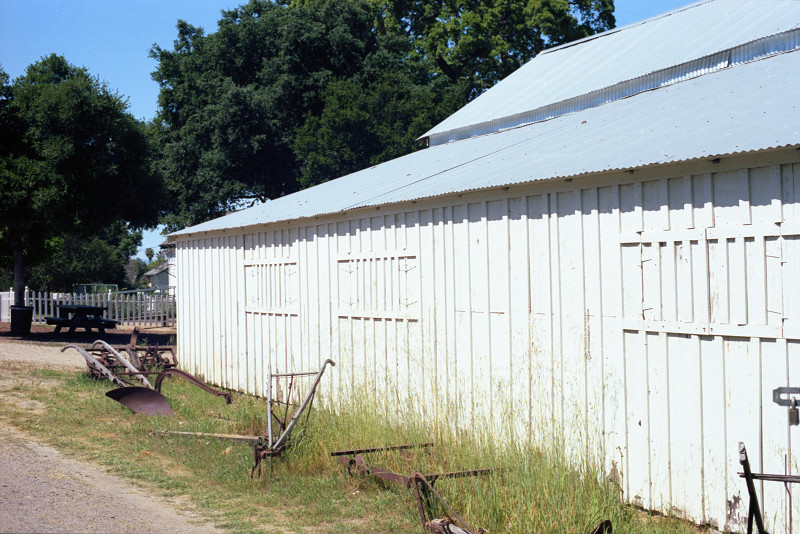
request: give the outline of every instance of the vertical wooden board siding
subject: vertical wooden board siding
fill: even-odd
[[[800,383],[800,341],[794,340],[790,340],[786,344],[788,383],[793,386]],[[787,441],[788,445],[787,460],[788,470],[789,474],[800,474],[800,438],[797,434],[797,427],[793,427],[791,431],[787,432]],[[794,498],[794,517],[796,522],[800,517],[800,511],[797,509],[798,503],[796,487],[793,494]]]
[[[733,496],[740,495],[744,496],[731,520],[731,527],[740,529],[746,520],[748,514],[746,491],[737,474],[736,448],[739,441],[753,444],[748,449],[748,456],[754,470],[762,465],[760,431],[759,425],[761,421],[761,392],[760,345],[756,339],[754,343],[748,338],[735,338],[725,337],[724,341],[726,370],[727,436],[729,467],[727,471],[728,499],[733,501]]]
[[[749,201],[749,181],[746,173],[737,171],[720,172],[713,175],[713,196],[714,226],[729,226],[745,224],[750,224]]]
[[[689,335],[668,335],[669,385],[669,452],[671,483],[671,507],[678,510],[691,511],[691,517],[698,522],[703,522],[703,508],[700,504],[704,499],[703,476],[703,450],[702,446],[703,422],[703,401],[701,379],[701,359],[697,338]]]
[[[582,383],[584,405],[581,409],[581,423],[585,446],[584,454],[589,459],[600,460],[602,428],[603,421],[602,412],[602,354],[600,350],[602,301],[601,290],[601,266],[599,262],[600,246],[598,219],[598,193],[596,188],[580,190],[581,247],[580,268],[583,277],[582,292],[582,305],[584,310],[582,340],[582,357],[585,370]]]
[[[661,264],[662,261],[661,246],[659,242],[643,242],[641,251],[642,287],[643,294],[642,305],[642,317],[647,320],[664,320],[662,313],[662,296],[663,296]]]
[[[703,445],[703,463],[701,475],[704,483],[704,511],[705,519],[718,529],[724,529],[728,505],[727,471],[731,455],[734,450],[730,448],[726,434],[727,401],[725,379],[726,364],[722,337],[698,336],[701,362],[701,383],[703,395],[702,411],[703,429],[702,441]]]
[[[778,238],[766,238],[765,243],[766,287],[765,293],[766,297],[767,321],[767,325],[782,327],[784,314],[783,289],[783,266],[782,241]]]
[[[487,217],[485,246],[487,250],[487,281],[488,285],[487,308],[489,323],[489,353],[491,357],[489,364],[490,384],[490,400],[489,411],[492,415],[494,424],[509,421],[508,415],[496,413],[511,405],[510,388],[511,373],[510,330],[511,313],[510,309],[509,280],[510,276],[509,249],[512,245],[509,236],[508,200],[487,202]]]
[[[669,385],[670,353],[667,333],[647,333],[648,399],[647,429],[650,453],[650,475],[651,505],[654,509],[667,512],[672,504],[671,494],[670,451],[669,445],[671,441],[670,430],[670,408]],[[681,433],[682,439],[692,439],[689,434]]]
[[[798,436],[798,427],[793,427],[787,434],[788,451],[786,452],[788,469],[788,474],[796,475],[800,474],[800,436]],[[792,385],[800,384],[800,342],[793,340],[787,342],[786,346],[788,379],[788,383]],[[792,525],[797,528],[797,522],[800,521],[800,500],[798,497],[798,490],[795,486],[792,490],[792,515],[795,523]]]
[[[664,209],[668,206],[667,190],[665,181],[658,180],[641,183],[642,192],[643,230],[663,230],[669,228],[668,212]]]
[[[474,416],[474,403],[473,396],[475,392],[474,373],[472,358],[472,306],[471,292],[469,288],[470,280],[470,238],[468,230],[468,213],[466,205],[458,205],[453,207],[453,216],[454,222],[452,230],[454,308],[455,312],[454,330],[455,344],[455,362],[454,369],[457,374],[455,391],[458,397],[458,405],[466,409],[465,420],[472,421]]]
[[[530,414],[532,427],[544,431],[554,429],[555,413],[557,404],[555,398],[555,361],[556,343],[554,333],[554,323],[555,319],[552,274],[552,262],[553,254],[551,222],[549,203],[550,196],[545,194],[527,198],[528,222],[528,247],[531,252],[530,263],[531,332],[530,336],[531,352],[531,384],[530,389],[531,403],[535,408]]]
[[[488,250],[486,246],[487,230],[486,202],[468,204],[467,208],[468,216],[469,254],[467,258],[469,265],[469,277],[468,286],[464,288],[470,294],[471,335],[472,339],[471,354],[473,378],[473,404],[478,421],[487,416],[491,397],[491,335],[490,316],[488,308],[489,291]]]
[[[625,444],[625,360],[623,346],[623,332],[621,327],[622,313],[622,285],[621,248],[619,244],[620,227],[619,186],[601,187],[598,192],[599,203],[600,279],[601,286],[602,348],[601,357],[603,361],[603,432],[605,459],[605,470],[622,483],[624,463],[621,454]]]
[[[246,389],[247,377],[247,332],[245,312],[246,297],[245,292],[244,267],[244,259],[245,241],[244,236],[236,235],[236,253],[234,262],[236,274],[236,293],[237,297],[233,307],[236,319],[236,331],[232,334],[236,337],[235,346],[237,347],[234,380],[237,389]]]
[[[621,285],[622,301],[622,317],[626,319],[643,319],[644,307],[643,278],[643,269],[644,245],[623,243],[620,252],[622,287]],[[652,248],[648,243],[648,252]]]
[[[196,374],[201,374],[200,362],[207,357],[207,348],[202,344],[204,333],[201,328],[200,320],[200,315],[202,311],[202,286],[200,278],[201,264],[204,259],[200,246],[200,240],[196,239],[192,241],[192,256],[196,259],[195,268],[190,271],[193,283],[190,289],[191,293],[191,306],[186,306],[190,313],[191,329],[191,337],[195,340],[196,348],[203,351],[190,356],[192,362],[192,366],[189,371]]]
[[[708,241],[708,265],[710,321],[714,323],[729,323],[729,280],[728,257],[728,241],[725,237]]]
[[[456,250],[454,234],[455,220],[455,206],[444,207],[442,235],[444,255],[443,259],[446,280],[444,281],[446,296],[442,302],[446,313],[445,366],[444,371],[447,385],[446,392],[446,405],[451,411],[456,411],[456,415],[451,412],[450,416],[456,418],[456,424],[464,421],[457,414],[464,410],[455,408],[460,407],[459,400],[460,385],[458,380],[463,378],[465,373],[461,372],[458,366],[457,339],[457,323],[459,315],[456,303],[457,296],[456,275]]]
[[[783,340],[761,340],[761,399],[762,411],[761,424],[761,441],[758,445],[761,449],[761,465],[756,466],[761,472],[781,474],[788,473],[788,448],[787,437],[792,432],[788,424],[787,409],[774,403],[772,397],[773,389],[784,386],[790,386],[787,369],[787,343]],[[788,501],[785,488],[782,484],[766,482],[758,485],[760,501],[763,505],[764,517],[769,521],[769,532],[785,532],[789,524]],[[745,443],[749,450],[757,444]]]
[[[209,381],[217,385],[220,385],[221,372],[220,367],[222,362],[223,352],[221,347],[222,339],[219,331],[220,323],[218,319],[218,315],[220,311],[219,306],[221,299],[221,291],[220,260],[221,238],[210,238],[211,254],[210,268],[208,274],[208,286],[211,290],[211,301],[206,311],[207,315],[207,325],[211,333],[211,345],[213,348],[213,356],[209,362],[209,372],[207,376]]]
[[[526,207],[524,198],[511,198],[508,205],[508,228],[509,244],[507,252],[507,259],[509,266],[509,275],[507,280],[508,306],[509,312],[508,323],[509,348],[508,369],[510,385],[507,403],[512,412],[508,414],[515,439],[525,438],[529,430],[530,394],[528,387],[531,380],[530,371],[530,352],[529,327],[530,293],[527,289],[530,273],[530,252],[528,244]]]
[[[704,239],[691,242],[691,265],[692,269],[691,273],[692,281],[692,308],[693,322],[703,324],[708,324],[711,320],[711,311],[709,277],[709,250],[708,241]]]
[[[626,415],[627,423],[626,448],[627,458],[625,476],[627,498],[637,505],[649,507],[651,503],[650,494],[650,453],[647,429],[648,425],[648,359],[646,337],[643,333],[625,331],[624,346],[627,382],[627,411]]]
[[[447,329],[448,321],[446,300],[448,286],[444,229],[446,207],[431,209],[430,229],[427,236],[422,241],[420,251],[420,265],[426,265],[425,272],[431,271],[432,276],[422,275],[423,289],[421,293],[428,296],[425,302],[426,311],[421,319],[423,326],[427,328],[425,337],[428,341],[427,345],[429,374],[426,386],[435,397],[433,409],[434,420],[439,421],[441,417],[441,409],[446,408],[451,386],[447,372]],[[424,243],[428,243],[430,254],[426,262],[426,256],[423,252]]]
[[[750,168],[750,178],[749,182],[750,192],[750,207],[753,225],[771,224],[782,221],[781,207],[782,203],[780,195],[781,183],[780,166],[776,165],[769,167]]]
[[[583,456],[586,451],[584,445],[590,437],[586,435],[587,385],[588,363],[586,341],[586,312],[584,260],[584,218],[582,214],[580,189],[575,191],[558,195],[559,230],[560,243],[559,262],[561,269],[560,286],[559,290],[562,309],[560,317],[562,341],[562,359],[561,376],[564,404],[563,423],[570,444],[575,443],[573,454]]]
[[[739,237],[728,240],[728,263],[730,272],[730,276],[728,289],[729,295],[729,322],[734,324],[743,325],[748,324],[747,309],[747,296],[748,290],[746,276],[746,270],[747,262],[751,260],[756,261],[756,258],[748,258],[745,254],[745,245],[744,238]]]
[[[714,210],[712,184],[712,174],[693,175],[693,188],[694,224],[696,228],[705,228],[714,226]]]
[[[766,259],[765,240],[761,235],[756,237],[744,239],[744,253],[746,264],[745,276],[746,280],[746,316],[748,324],[763,325],[768,325],[766,295]]]
[[[696,316],[694,308],[695,304],[695,299],[691,297],[694,293],[694,285],[693,274],[694,262],[698,259],[693,257],[693,242],[689,240],[674,243],[675,257],[674,256],[675,274],[675,287],[676,315],[673,320],[689,323],[694,322]]]
[[[677,261],[677,253],[676,249],[680,244],[674,241],[668,241],[659,245],[660,255],[659,261],[661,270],[661,306],[660,315],[662,320],[669,321],[676,321],[678,314],[677,273],[676,275]]]
[[[205,335],[204,340],[205,346],[209,347],[212,356],[203,361],[201,366],[203,378],[209,381],[213,381],[215,346],[213,322],[214,314],[213,306],[214,302],[213,283],[212,279],[213,261],[213,252],[212,238],[206,238],[201,241],[207,260],[202,264],[201,275],[202,287],[205,288],[201,311],[201,328]]]
[[[800,191],[800,184],[797,183],[800,178],[800,164],[781,165],[781,190],[782,212],[783,222],[794,223],[800,222]]]
[[[213,383],[217,385],[223,385],[223,376],[226,365],[225,328],[225,311],[223,303],[223,297],[227,283],[227,279],[225,275],[223,264],[226,237],[223,236],[216,239],[214,245],[214,252],[213,277],[215,290],[213,308],[212,313],[216,315],[211,319],[215,329],[215,343],[216,355],[214,359]]]
[[[207,348],[203,343],[205,334],[201,320],[201,316],[203,312],[203,301],[205,297],[205,289],[202,281],[200,277],[202,268],[200,264],[205,260],[205,251],[202,247],[202,240],[198,239],[194,241],[194,254],[198,261],[196,269],[191,273],[196,283],[194,290],[194,302],[197,303],[192,306],[192,319],[193,335],[196,340],[196,344],[198,349],[202,348],[202,352],[197,352],[192,358],[194,363],[192,372],[196,374],[201,375],[205,372],[203,366],[205,365],[204,361],[207,356],[206,352]]]
[[[425,391],[432,393],[436,382],[438,357],[436,343],[436,326],[437,322],[435,318],[436,307],[436,293],[440,278],[440,267],[438,263],[438,252],[434,246],[434,220],[435,210],[424,210],[419,213],[419,240],[418,257],[422,259],[417,265],[417,269],[422,273],[419,279],[420,286],[419,297],[421,309],[421,327],[422,335],[421,352],[411,355],[417,365],[416,371],[418,383],[422,384]],[[434,418],[431,410],[436,401],[425,403],[423,407],[423,416],[430,419]]]
[[[642,187],[642,183],[632,183],[619,185],[619,200],[621,224],[622,228],[629,232],[635,232],[643,230]]]
[[[800,285],[799,281],[800,277],[800,235],[792,235],[783,237],[782,257],[782,267],[783,321],[783,328],[788,335],[785,337],[800,338]]]

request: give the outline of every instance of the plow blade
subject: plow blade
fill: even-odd
[[[131,386],[111,390],[106,393],[106,396],[122,404],[136,413],[141,413],[147,415],[172,415],[173,411],[169,405],[166,398],[160,393],[154,390],[145,387]]]

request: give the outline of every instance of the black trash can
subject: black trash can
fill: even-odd
[[[25,306],[10,306],[11,320],[11,334],[14,336],[26,336],[30,334],[33,312],[33,307]]]

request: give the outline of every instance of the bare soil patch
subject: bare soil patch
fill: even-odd
[[[19,392],[20,386],[54,387],[57,381],[39,377],[33,371],[42,369],[79,370],[87,368],[83,359],[74,349],[60,353],[60,347],[68,341],[33,342],[11,337],[6,330],[6,335],[0,334],[0,532],[118,532],[123,533],[156,532],[221,532],[198,515],[186,510],[187,503],[180,499],[165,499],[144,487],[136,486],[89,463],[68,458],[54,448],[43,444],[6,422],[3,407],[35,417],[45,409],[44,405]],[[44,339],[52,332],[32,332],[31,338]]]

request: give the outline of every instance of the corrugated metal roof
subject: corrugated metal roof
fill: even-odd
[[[171,235],[180,235],[318,216],[363,207],[401,202],[454,193],[619,169],[626,169],[800,144],[800,102],[797,97],[800,80],[800,51],[793,51],[751,62],[571,114],[513,129],[429,148],[275,200],[271,202],[188,228]]]
[[[482,134],[575,111],[657,87],[666,83],[727,66],[730,60],[740,61],[769,52],[769,44],[777,45],[776,53],[786,44],[765,38],[800,28],[800,0],[705,0],[647,20],[543,52],[488,91],[452,115],[421,137],[429,137],[432,145]],[[741,46],[759,40],[756,47]],[[791,42],[797,43],[798,35],[790,35]],[[732,53],[719,56],[724,50]]]

